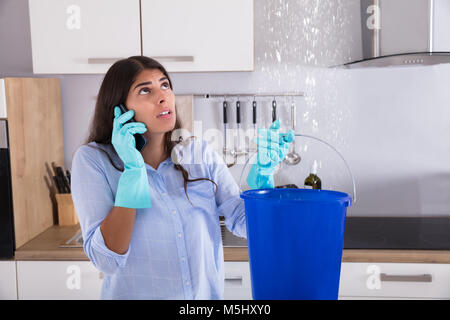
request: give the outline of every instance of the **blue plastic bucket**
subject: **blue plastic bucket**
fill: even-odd
[[[338,298],[340,274],[347,206],[351,206],[351,196],[345,193],[325,190],[295,189],[259,189],[244,191],[240,197],[244,199],[247,227],[247,236],[253,299],[263,300],[280,299],[302,299],[313,300],[317,299],[334,300]]]

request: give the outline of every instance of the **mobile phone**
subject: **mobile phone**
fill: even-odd
[[[136,144],[136,148],[138,151],[142,151],[142,150],[145,146],[147,143],[147,141],[143,134],[137,133],[135,134],[134,135]],[[120,104],[119,107],[121,110],[122,114],[130,110],[123,104]],[[132,122],[136,122],[135,121],[134,117],[132,118],[126,122],[124,124]]]

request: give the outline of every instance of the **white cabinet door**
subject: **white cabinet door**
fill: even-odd
[[[225,273],[224,294],[224,300],[251,300],[252,298],[251,283],[249,266],[249,262],[224,262]]]
[[[164,65],[169,72],[222,71],[253,71],[253,0],[141,0],[142,28],[142,38],[143,54],[154,58]]]
[[[15,261],[0,261],[0,300],[17,300],[16,274],[16,266]]]
[[[139,0],[29,0],[29,7],[32,47],[33,69],[34,73],[105,73],[111,64],[118,59],[134,55],[140,55],[140,21]]]
[[[0,118],[7,118],[6,99],[6,95],[5,88],[4,79],[0,79]]]
[[[345,299],[346,297],[373,298],[399,298],[404,299],[408,298],[417,299],[450,299],[450,265],[446,264],[401,263],[342,263],[340,282],[339,299]]]
[[[100,295],[103,275],[88,261],[17,261],[17,277],[18,295],[19,299],[99,299]]]

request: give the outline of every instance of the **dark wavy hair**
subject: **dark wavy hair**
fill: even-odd
[[[111,66],[105,75],[98,93],[93,120],[90,125],[89,134],[85,144],[92,142],[107,145],[111,144],[114,114],[114,107],[126,101],[131,85],[136,79],[139,73],[145,70],[159,70],[167,77],[171,90],[173,90],[172,82],[165,68],[157,61],[151,58],[144,56],[134,56],[117,61]],[[165,133],[164,138],[164,143],[166,155],[170,156],[174,147],[184,139],[180,136],[180,140],[174,141],[171,139],[173,131],[182,128],[177,114],[174,130]],[[202,180],[207,180],[212,182],[216,187],[215,193],[217,193],[218,186],[213,180],[206,178],[189,179],[189,173],[179,164],[174,164],[175,169],[181,172],[184,180],[184,187],[186,196],[189,199],[187,192],[187,183]],[[105,150],[89,145],[91,147],[95,148],[104,152],[115,169],[123,172],[124,168],[118,167]],[[117,153],[113,146],[114,153]]]

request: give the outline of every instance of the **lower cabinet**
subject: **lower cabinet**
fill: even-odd
[[[5,269],[5,276],[0,278],[0,299],[24,299],[28,300],[39,299],[99,299],[100,297],[103,275],[88,261],[8,261],[8,264],[0,262],[0,269],[2,276]],[[252,300],[249,264],[248,262],[225,262],[224,300]],[[16,267],[17,269],[17,291],[16,288]],[[6,276],[6,270],[8,270],[8,276]]]
[[[224,264],[225,273],[224,294],[224,300],[252,300],[251,282],[250,275],[249,262],[232,262],[226,261]]]
[[[17,265],[17,281],[18,299],[89,299],[99,299],[100,297],[103,274],[96,269],[90,261],[16,261]]]
[[[12,260],[8,261],[0,261],[0,300],[16,300],[17,298],[16,273],[16,261]]]
[[[342,263],[340,280],[339,299],[450,299],[450,264],[394,263],[347,263]],[[99,299],[100,297],[103,275],[88,261],[0,261],[0,300],[9,299]],[[226,261],[225,265],[224,300],[252,300],[252,295],[249,262],[240,262]]]
[[[402,263],[375,263],[342,263],[340,282],[339,299],[450,299],[450,264],[444,264]]]
[[[387,299],[450,299],[450,264],[399,263],[350,263],[344,262],[341,267],[341,271],[339,293],[339,299],[343,300],[354,299]],[[225,280],[224,299],[252,299],[250,272],[248,262],[225,262]]]

